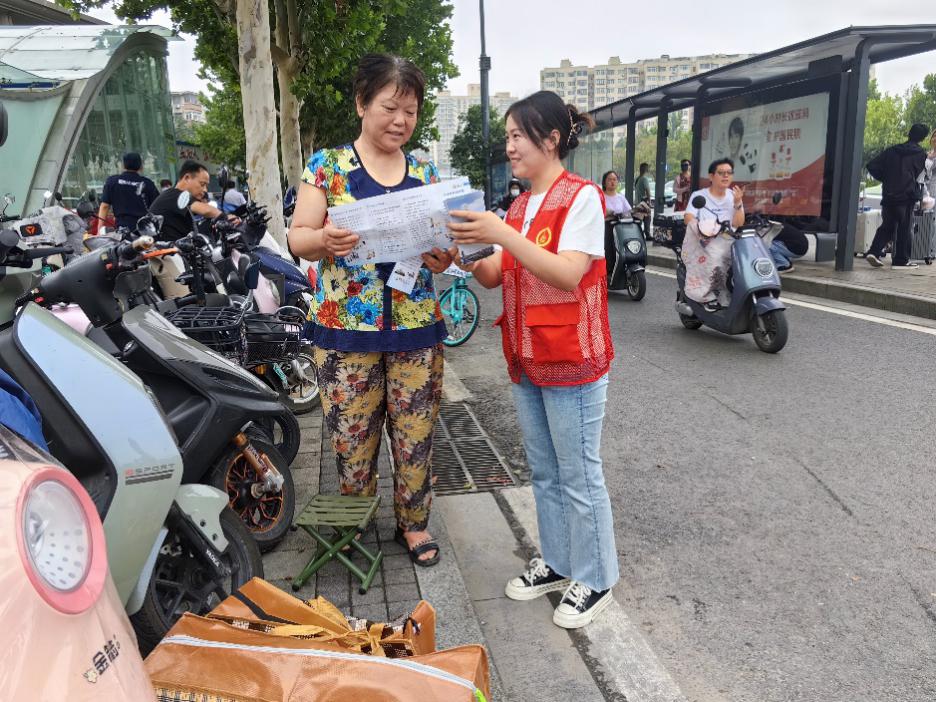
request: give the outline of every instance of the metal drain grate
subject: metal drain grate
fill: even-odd
[[[433,445],[433,474],[436,479],[433,492],[441,495],[494,490],[514,486],[516,481],[507,465],[468,407],[463,403],[443,403],[434,432]]]

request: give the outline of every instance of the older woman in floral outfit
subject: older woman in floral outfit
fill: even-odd
[[[362,121],[361,134],[353,144],[314,152],[304,173],[289,239],[293,254],[322,263],[312,313],[314,347],[326,424],[335,450],[343,494],[375,494],[377,482],[377,462],[383,426],[387,425],[395,467],[394,501],[397,526],[396,538],[419,566],[434,565],[439,559],[439,547],[426,532],[431,502],[431,455],[433,431],[441,397],[443,369],[442,343],[446,333],[433,286],[432,275],[448,268],[452,254],[437,249],[422,255],[422,266],[412,292],[402,292],[387,284],[396,263],[356,265],[345,259],[359,240],[356,233],[331,226],[326,208],[438,181],[436,166],[401,150],[414,132],[425,89],[422,71],[406,60],[386,55],[370,55],[363,58],[353,85],[357,109]]]

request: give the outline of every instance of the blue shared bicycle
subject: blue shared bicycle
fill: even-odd
[[[453,347],[463,344],[470,338],[478,326],[480,315],[480,302],[475,292],[468,287],[468,279],[472,276],[466,273],[465,277],[456,277],[455,281],[440,295],[439,300],[441,311],[449,333],[447,338],[443,342],[446,346]]]

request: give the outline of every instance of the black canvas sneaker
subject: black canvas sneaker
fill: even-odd
[[[557,626],[568,629],[580,628],[588,624],[609,605],[613,602],[612,589],[601,591],[593,591],[582,583],[573,580],[565,593],[559,605],[554,612],[553,621]]]
[[[506,596],[511,599],[521,601],[531,600],[550,592],[564,590],[569,587],[571,581],[553,571],[542,558],[532,558],[529,564],[529,568],[520,576],[512,579],[507,583],[505,590]]]

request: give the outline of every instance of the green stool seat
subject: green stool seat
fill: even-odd
[[[314,497],[295,520],[294,524],[309,533],[317,542],[316,552],[302,571],[292,582],[292,590],[297,591],[313,575],[332,558],[338,559],[361,583],[359,593],[365,594],[377,572],[383,557],[382,551],[373,554],[359,542],[356,536],[364,532],[374,517],[380,504],[380,496],[319,495]],[[370,565],[366,572],[353,563],[341,549],[350,545],[351,549],[361,553]],[[322,527],[329,527],[334,535],[331,541],[322,533]]]

